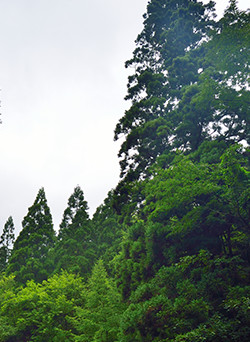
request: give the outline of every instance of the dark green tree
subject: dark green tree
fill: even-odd
[[[143,282],[147,281],[163,266],[169,266],[177,262],[182,257],[198,253],[202,249],[208,250],[212,255],[224,255],[228,257],[239,256],[245,263],[249,262],[249,172],[247,166],[247,152],[238,144],[227,149],[218,160],[218,151],[208,153],[207,149],[203,148],[206,152],[202,158],[207,161],[193,163],[192,158],[197,158],[197,153],[186,156],[182,154],[177,154],[170,168],[165,169],[156,164],[152,170],[151,179],[143,181],[145,198],[142,209],[130,213],[134,222],[126,230],[121,246],[121,251],[113,260],[113,265],[119,286],[124,298],[128,298],[131,293]],[[212,141],[210,148],[217,146]],[[215,159],[215,163],[210,162]]]
[[[128,93],[125,98],[133,103],[130,108],[119,121],[115,130],[115,140],[126,137],[119,152],[121,171],[121,180],[115,190],[115,199],[114,206],[118,213],[129,217],[126,212],[128,205],[136,207],[143,198],[138,190],[136,180],[147,177],[149,168],[161,154],[169,155],[176,147],[178,139],[176,130],[183,120],[175,114],[183,95],[184,89],[196,83],[200,76],[200,60],[203,53],[200,47],[201,43],[207,39],[209,31],[215,25],[213,20],[214,4],[211,0],[206,6],[201,1],[191,0],[153,0],[148,3],[147,12],[144,16],[144,28],[137,38],[133,58],[126,62],[126,67],[132,67],[135,71],[128,81]],[[202,129],[195,124],[193,132],[196,136],[194,145],[201,142]]]
[[[3,232],[0,239],[0,271],[3,271],[6,267],[11,254],[11,250],[15,239],[14,230],[15,230],[12,216],[10,216],[6,222],[4,226]]]
[[[182,97],[182,88],[197,82],[199,75],[199,61],[200,55],[198,48],[202,40],[206,38],[213,22],[211,20],[210,15],[213,11],[214,2],[210,2],[206,5],[195,0],[153,0],[148,4],[147,12],[144,16],[144,28],[137,38],[133,58],[126,62],[126,67],[132,66],[135,70],[134,74],[129,77],[127,99],[132,101],[131,107],[120,120],[115,129],[115,139],[125,135],[125,140],[121,147],[119,154],[121,158],[121,176],[136,179],[146,171],[148,167],[154,163],[157,157],[172,146],[172,142],[174,131],[173,112]]]
[[[115,276],[117,280],[117,284],[124,299],[128,299],[132,291],[133,291],[142,283],[149,277],[147,264],[148,264],[147,256],[146,243],[145,222],[141,221],[137,222],[134,222],[131,226],[127,227],[127,231],[124,234],[121,244],[121,251],[116,255],[112,261],[112,264],[114,271]]]
[[[122,227],[119,221],[119,217],[112,206],[113,202],[113,197],[114,191],[109,191],[108,195],[103,204],[98,207],[95,212],[91,221],[92,229],[92,239],[95,245],[97,257],[99,258],[101,257],[105,264],[105,266],[109,272],[112,272],[112,266],[109,264],[116,254],[118,253],[122,236]]]
[[[57,242],[54,249],[51,254],[51,259],[53,267],[55,267],[54,271],[56,272],[62,269],[83,275],[85,275],[90,271],[95,259],[93,244],[91,233],[91,226],[88,213],[87,214],[88,206],[86,201],[85,201],[83,192],[78,185],[74,190],[73,194],[69,197],[68,206],[65,210],[60,228]]]
[[[60,241],[64,236],[70,236],[74,235],[74,231],[81,227],[84,223],[88,221],[89,217],[88,212],[87,214],[88,207],[87,203],[84,198],[84,194],[80,186],[76,186],[73,193],[69,198],[68,201],[68,206],[65,210],[63,216],[62,223],[61,221],[58,237]]]
[[[188,255],[172,265],[167,267],[162,267],[152,279],[139,285],[129,298],[129,305],[122,318],[121,325],[120,341],[126,342],[135,341],[143,341],[147,342],[156,341],[197,342],[202,340],[207,342],[224,341],[247,342],[250,336],[249,321],[249,309],[247,303],[249,299],[250,287],[246,285],[247,267],[243,269],[241,260],[237,258],[214,257],[207,250],[202,250],[196,255]]]
[[[47,276],[46,264],[49,251],[54,246],[55,240],[55,232],[53,228],[52,218],[45,194],[44,188],[41,188],[38,193],[34,203],[28,210],[27,214],[22,221],[23,228],[16,240],[14,244],[12,253],[7,270],[10,273],[15,273],[17,282],[26,282],[26,280],[34,279],[36,281],[43,281]]]
[[[212,140],[216,139],[220,141],[224,140],[228,145],[245,141],[249,142],[249,119],[250,115],[248,102],[249,94],[249,90],[247,87],[249,75],[249,55],[250,51],[249,28],[249,13],[238,9],[236,5],[236,1],[232,0],[223,17],[217,24],[215,28],[210,32],[210,40],[201,45],[200,51],[203,51],[200,61],[200,75],[195,83],[182,89],[182,97],[178,106],[174,112],[175,124],[174,136],[175,138],[174,146],[186,150],[194,151],[201,145],[204,140]]]
[[[152,0],[148,5],[143,31],[136,40],[137,45],[132,59],[126,63],[126,67],[131,66],[136,70],[133,75],[129,77],[127,99],[133,103],[117,124],[115,131],[115,138],[125,137],[119,153],[121,169],[121,180],[115,191],[115,209],[124,216],[128,206],[136,208],[143,200],[143,196],[138,190],[137,180],[147,178],[150,174],[149,169],[160,156],[166,167],[170,166],[174,153],[178,148],[186,154],[194,152],[206,141],[216,140],[225,142],[227,146],[245,141],[249,142],[249,91],[247,85],[249,70],[248,64],[249,48],[249,12],[239,11],[236,5],[236,1],[232,0],[222,19],[217,22],[212,20],[214,5],[212,1],[205,5],[198,1],[188,0]]]

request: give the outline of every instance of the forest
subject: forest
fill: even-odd
[[[249,118],[249,50],[250,44],[249,27],[249,11],[240,11],[235,0],[231,0],[221,19],[216,21],[214,1],[205,3],[195,0],[150,0],[144,18],[143,28],[137,38],[132,58],[124,64],[133,71],[128,80],[126,99],[130,105],[115,127],[114,140],[122,139],[119,155],[121,173],[119,183],[110,191],[91,219],[88,213],[88,205],[82,189],[77,185],[69,198],[58,232],[54,227],[44,188],[40,189],[22,222],[22,229],[16,238],[12,215],[5,223],[0,240],[0,342],[62,342],[66,341],[87,342],[250,342],[250,261]]]

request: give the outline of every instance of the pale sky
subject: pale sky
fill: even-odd
[[[119,178],[119,163],[117,155],[120,143],[112,141],[116,124],[129,104],[124,101],[128,72],[124,67],[125,61],[131,58],[135,46],[134,41],[141,30],[143,21],[142,15],[146,10],[148,0],[0,0],[0,94],[1,106],[0,145],[0,233],[9,215],[13,216],[17,235],[21,228],[21,221],[34,201],[39,189],[44,186],[56,231],[60,223],[69,197],[73,192],[75,186],[79,185],[83,190],[92,214],[103,201],[109,191],[117,185]],[[217,1],[219,13],[223,12],[228,3],[224,0]],[[239,9],[247,9],[248,0],[239,0]]]

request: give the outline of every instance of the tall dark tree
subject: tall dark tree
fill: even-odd
[[[121,169],[121,180],[116,189],[115,194],[116,198],[115,205],[119,213],[124,214],[124,204],[134,204],[135,209],[142,199],[138,189],[137,181],[149,176],[149,169],[159,157],[164,161],[166,168],[170,165],[174,152],[177,148],[187,154],[196,151],[203,142],[213,140],[225,141],[227,146],[244,141],[249,141],[249,111],[248,100],[249,92],[246,86],[248,77],[249,35],[249,14],[238,10],[235,0],[231,0],[223,18],[218,23],[213,20],[214,3],[210,1],[207,5],[195,0],[152,0],[148,5],[143,31],[136,40],[137,45],[133,57],[126,65],[134,67],[135,71],[133,75],[129,77],[127,99],[133,103],[120,120],[115,129],[115,140],[121,136],[125,137],[119,153]],[[138,198],[133,199],[135,192]]]
[[[167,154],[175,149],[178,139],[176,130],[183,120],[175,113],[183,96],[184,89],[198,82],[200,75],[200,59],[203,52],[200,47],[201,43],[207,39],[209,31],[214,24],[213,18],[214,4],[211,0],[206,6],[202,2],[195,0],[153,0],[148,4],[147,12],[144,16],[144,27],[136,42],[137,47],[134,51],[133,58],[126,62],[126,67],[133,67],[135,71],[128,81],[128,93],[125,99],[132,101],[130,108],[120,120],[115,128],[115,140],[125,137],[119,152],[121,171],[121,180],[115,191],[115,209],[124,216],[125,204],[137,205],[141,200],[141,195],[138,189],[136,181],[147,176],[149,167],[153,164],[160,155]],[[196,125],[193,132],[196,136],[194,145],[202,141],[200,127]],[[133,198],[136,192],[139,198]]]
[[[11,250],[15,239],[14,230],[15,230],[12,216],[10,216],[6,222],[4,226],[3,232],[0,239],[0,271],[5,269],[6,267],[11,254]]]
[[[47,275],[46,267],[47,257],[50,250],[54,245],[55,239],[55,232],[53,228],[52,218],[45,194],[44,188],[41,188],[38,193],[34,203],[28,210],[28,214],[24,218],[22,222],[23,228],[16,240],[14,244],[13,251],[10,260],[9,259],[8,273],[15,273],[17,281],[24,282],[27,280],[32,279],[39,281],[46,279]]]
[[[56,272],[62,269],[83,275],[90,272],[92,264],[94,263],[95,257],[93,249],[93,242],[91,236],[91,227],[88,212],[87,214],[88,206],[84,198],[84,194],[81,188],[78,185],[74,190],[73,194],[69,197],[67,209],[65,209],[58,236],[58,240],[52,253],[52,257]]]
[[[95,244],[96,251],[98,258],[102,258],[108,271],[112,272],[112,266],[110,269],[108,265],[117,253],[118,253],[122,236],[122,227],[119,221],[119,217],[112,206],[114,191],[109,191],[108,195],[103,204],[98,207],[95,212],[91,221],[92,227],[92,239]]]
[[[135,70],[134,74],[129,77],[127,100],[131,100],[132,104],[130,108],[120,120],[115,129],[115,139],[125,135],[125,140],[121,147],[119,154],[121,158],[121,177],[126,176],[130,178],[136,178],[145,173],[145,171],[165,149],[172,145],[173,131],[173,112],[181,98],[183,87],[197,82],[199,75],[199,58],[198,47],[207,36],[212,24],[210,15],[213,11],[214,2],[210,2],[206,5],[195,0],[153,0],[148,5],[147,12],[144,16],[144,28],[136,41],[137,46],[132,59],[126,62],[126,67],[132,66]]]
[[[87,221],[88,221],[89,217],[88,212],[87,214],[88,207],[87,203],[84,198],[84,194],[80,186],[76,186],[72,195],[69,197],[68,202],[68,206],[65,210],[63,216],[62,222],[61,222],[58,236],[59,240],[63,238],[63,236],[67,235],[70,236],[74,235],[74,231],[75,231],[79,228]]]
[[[194,151],[201,145],[204,140],[224,140],[228,145],[245,141],[249,142],[249,119],[250,115],[248,102],[249,94],[249,90],[247,86],[249,75],[249,55],[250,51],[249,28],[249,13],[238,9],[235,0],[231,0],[229,5],[222,19],[218,22],[216,26],[210,33],[210,40],[202,44],[200,49],[203,53],[200,62],[200,74],[196,82],[189,86],[184,87],[182,93],[182,97],[178,106],[174,112],[175,121],[174,140],[174,146],[185,150]]]

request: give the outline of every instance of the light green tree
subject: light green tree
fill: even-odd
[[[112,280],[108,277],[102,260],[99,260],[95,266],[89,279],[84,293],[85,304],[83,308],[77,308],[77,317],[74,321],[74,325],[78,332],[75,341],[87,342],[91,341],[100,342],[108,342],[117,341],[117,337],[119,329],[121,314],[125,306],[121,302],[121,297]]]
[[[38,284],[32,280],[27,282],[26,287],[14,288],[7,284],[9,284],[13,278],[0,280],[0,286],[4,293],[4,298],[2,298],[0,310],[1,314],[1,319],[4,324],[5,328],[4,334],[0,336],[0,341],[5,342],[9,341],[22,342],[30,341],[41,342],[47,341],[52,342],[75,341],[74,336],[76,332],[70,320],[70,317],[76,316],[76,307],[83,305],[82,293],[83,289],[83,284],[82,279],[66,272],[62,272],[61,274],[55,275],[42,283]]]

